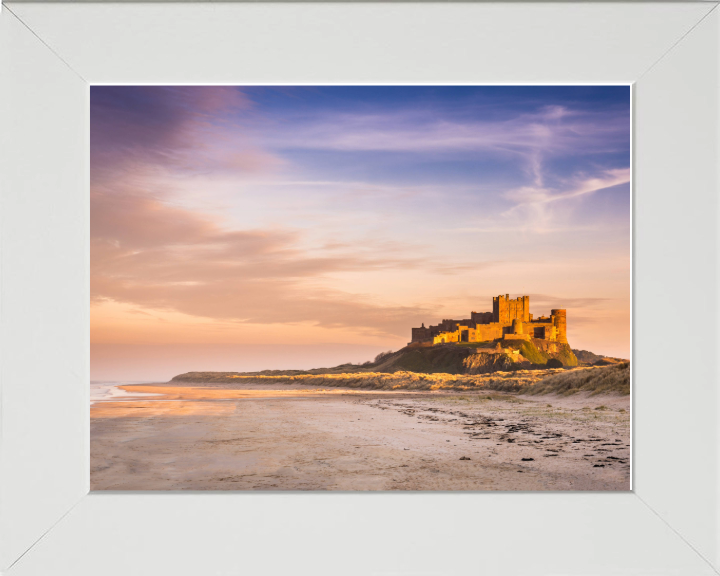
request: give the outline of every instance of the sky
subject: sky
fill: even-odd
[[[570,346],[602,354],[630,358],[630,88],[624,86],[96,86],[91,88],[91,379],[124,381],[165,380],[185,371],[309,368],[370,360],[382,350],[397,350],[410,341],[412,327],[491,310],[493,295],[529,296],[533,315],[548,315],[551,308],[566,308]]]

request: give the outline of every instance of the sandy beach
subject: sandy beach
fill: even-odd
[[[438,391],[371,391],[258,383],[193,385],[168,384],[121,386],[129,394],[120,401],[99,401],[91,406],[91,490],[565,490],[630,490],[630,427],[629,396],[581,392],[570,396],[544,395],[530,396],[491,391],[465,393]]]

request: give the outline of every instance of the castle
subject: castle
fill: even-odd
[[[529,311],[529,296],[522,296],[512,301],[507,293],[493,298],[493,311],[480,313],[472,311],[470,319],[460,320],[445,319],[439,324],[435,326],[412,328],[412,339],[410,344],[420,343],[435,344],[457,342],[485,342],[499,339],[518,340],[541,339],[547,341],[567,344],[566,325],[566,309],[552,309],[550,317],[542,316],[535,319]]]

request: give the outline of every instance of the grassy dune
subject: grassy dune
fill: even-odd
[[[358,373],[282,375],[251,375],[235,373],[203,372],[193,372],[173,377],[173,382],[226,384],[239,383],[258,383],[299,384],[309,386],[357,388],[384,390],[449,390],[472,391],[492,390],[536,394],[556,393],[569,394],[583,390],[598,393],[616,393],[629,394],[629,368],[627,364],[617,366],[580,368],[568,371],[563,369],[533,370],[524,370],[473,375],[436,373],[431,374],[401,371],[393,373],[364,372]]]
[[[610,393],[616,393],[626,395],[630,394],[630,373],[629,362],[587,370],[580,369],[555,374],[542,380],[527,390],[526,394],[543,394],[552,393],[568,395],[581,391],[589,391],[593,394]]]
[[[527,341],[523,340],[505,340],[504,344],[518,350],[523,357],[530,362],[537,365],[545,365],[549,359],[554,358],[561,361],[564,366],[578,366],[578,361],[568,344],[557,344],[558,352],[554,353],[550,353],[540,350],[536,344],[536,340]]]

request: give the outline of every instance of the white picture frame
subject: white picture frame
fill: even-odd
[[[717,2],[623,3],[150,3],[54,3],[6,2],[0,14],[0,353],[0,573],[15,576],[55,574],[87,575],[168,574],[518,575],[643,574],[709,575],[720,573],[720,451],[717,324],[719,308],[720,11]],[[89,85],[108,84],[305,84],[324,83],[399,84],[633,84],[633,491],[622,493],[231,493],[89,493]]]

